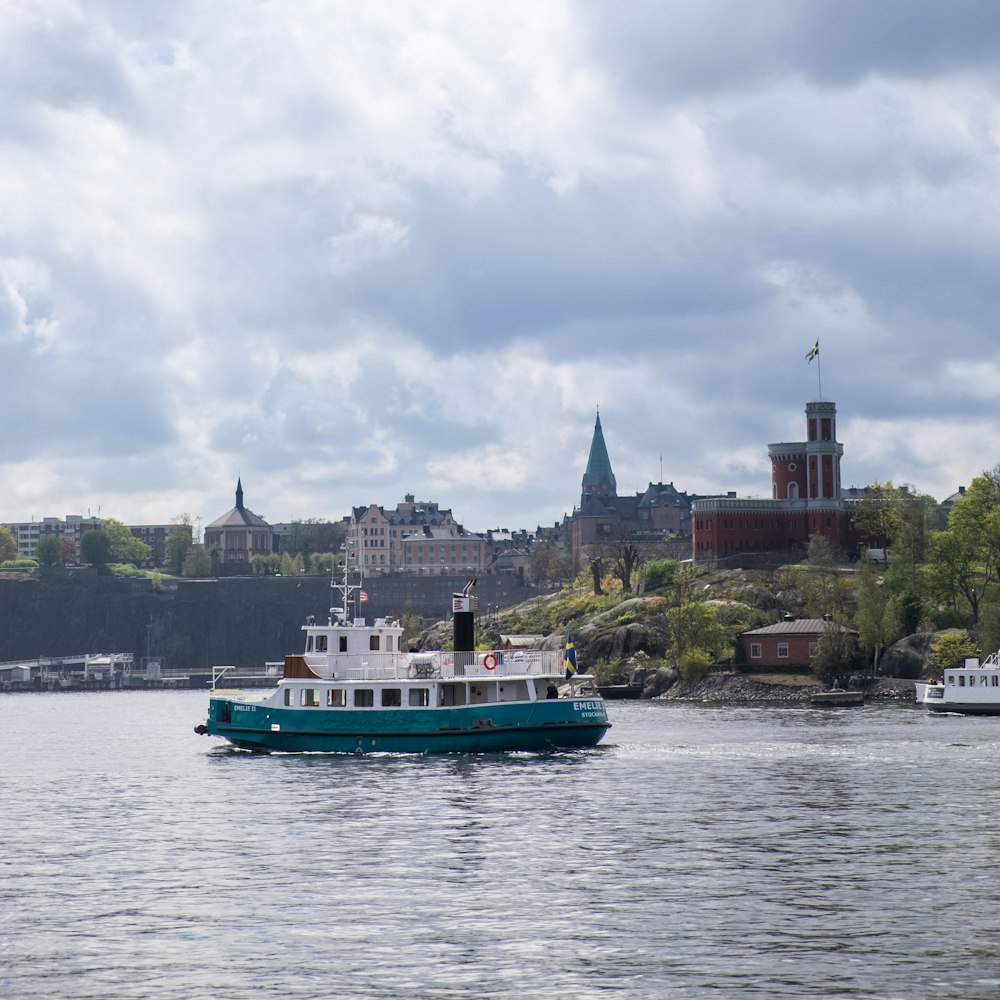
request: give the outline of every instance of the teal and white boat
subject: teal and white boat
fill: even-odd
[[[591,676],[575,673],[575,654],[569,641],[563,650],[474,651],[472,639],[476,599],[466,592],[453,595],[455,651],[407,652],[401,649],[403,630],[396,620],[350,618],[344,613],[356,588],[345,583],[340,586],[344,606],[332,608],[326,625],[309,619],[303,627],[306,645],[302,654],[285,656],[282,680],[271,694],[219,690],[213,681],[207,721],[195,731],[223,738],[239,748],[257,751],[435,753],[551,750],[595,746],[610,728],[605,705]]]

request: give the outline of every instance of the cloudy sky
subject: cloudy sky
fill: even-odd
[[[394,506],[406,492],[447,505],[470,530],[552,524],[577,501],[598,405],[620,493],[662,478],[687,491],[770,495],[767,442],[802,439],[805,401],[821,396],[837,401],[845,486],[892,478],[942,498],[1000,459],[1000,3],[965,0],[709,0],[510,0],[504,3],[309,0],[136,3],[131,0],[0,0],[0,522],[92,511],[134,523],[165,522],[184,511],[206,523],[230,508],[239,475],[250,507],[270,521],[341,516],[358,503]],[[804,357],[818,337],[821,367]]]

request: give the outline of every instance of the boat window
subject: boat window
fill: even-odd
[[[969,686],[975,686],[976,684],[976,679],[975,675],[970,675],[969,678]]]
[[[372,689],[356,689],[354,692],[354,707],[372,707],[374,704],[374,693]]]
[[[948,684],[953,685],[954,685],[954,677],[953,675],[949,675],[948,674],[947,679]]]
[[[401,689],[382,689],[381,696],[381,703],[383,707],[397,707],[401,706]]]
[[[306,652],[310,652],[313,651],[313,635],[309,635],[307,638],[306,648]]]
[[[425,707],[429,705],[429,689],[425,688],[411,688],[409,691],[409,705],[412,707]]]
[[[315,648],[317,652],[326,652],[328,648],[328,637],[325,635],[317,635],[316,637]]]
[[[992,675],[992,686],[997,687],[998,685],[998,675]]]
[[[378,635],[370,635],[370,650],[376,651],[380,648]]]
[[[327,694],[327,707],[346,707],[346,691],[342,689],[328,689]]]
[[[303,688],[301,691],[301,706],[316,707],[319,705],[319,701],[316,697],[315,689],[307,688]]]
[[[959,675],[959,686],[965,686],[965,675]]]
[[[347,652],[347,635],[343,635],[339,637],[339,652]]]
[[[286,687],[284,690],[284,704],[287,706],[291,706],[293,703],[293,695],[292,688]]]
[[[393,641],[394,637],[391,635],[386,636],[386,650],[391,652],[393,649]]]

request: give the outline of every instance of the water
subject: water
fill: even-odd
[[[192,732],[207,703],[201,692],[0,695],[0,996],[7,998],[450,998],[992,998],[1000,996],[1000,830],[995,815],[1000,719],[933,718],[906,706],[821,710],[611,703],[612,732],[602,748],[561,754],[443,758],[247,755]]]

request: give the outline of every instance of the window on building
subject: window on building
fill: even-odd
[[[814,641],[808,643],[808,654],[810,658],[815,657],[818,647],[818,643]]]
[[[374,703],[374,693],[372,689],[356,689],[354,692],[354,707],[373,707]]]
[[[762,657],[762,647],[760,643],[755,642],[750,644],[750,657],[753,659],[758,659]]]
[[[778,642],[776,652],[777,658],[788,658],[789,653],[788,650],[788,642]]]

